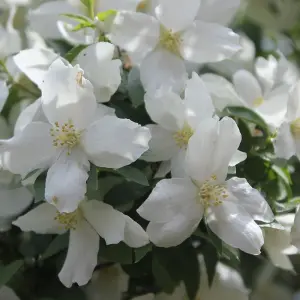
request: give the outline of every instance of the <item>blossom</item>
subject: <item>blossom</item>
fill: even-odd
[[[170,161],[170,167],[164,171],[167,173],[171,170],[173,177],[182,177],[185,175],[184,164],[187,147],[190,139],[193,135],[199,124],[203,120],[214,116],[215,110],[210,96],[204,84],[197,74],[193,72],[192,77],[186,82],[185,97],[182,101],[179,95],[169,90],[161,89],[154,94],[148,92],[145,96],[145,103],[147,112],[150,116],[158,125],[148,125],[152,137],[149,144],[149,150],[141,158],[147,161]],[[234,165],[245,159],[245,153],[241,160],[236,161]],[[236,156],[234,154],[233,160]]]
[[[231,56],[240,50],[239,39],[238,35],[234,34],[230,29],[218,24],[195,20],[200,6],[200,1],[196,0],[190,0],[185,2],[177,0],[159,0],[155,8],[155,16],[147,15],[142,13],[120,11],[115,18],[108,35],[109,39],[115,44],[128,51],[136,62],[140,62],[141,80],[144,86],[145,90],[154,90],[163,84],[168,85],[180,90],[184,83],[186,76],[184,60],[198,63],[213,62],[222,60]]]
[[[19,227],[24,231],[33,231],[40,234],[62,234],[69,230],[70,231],[69,246],[65,262],[59,274],[59,278],[65,286],[70,287],[74,282],[84,286],[91,278],[93,271],[97,264],[97,256],[99,248],[99,235],[103,238],[107,245],[112,244],[117,244],[122,241],[131,247],[137,248],[148,244],[148,238],[145,232],[140,225],[124,214],[116,210],[111,206],[100,201],[92,200],[90,201],[83,201],[77,209],[70,213],[59,213],[54,206],[48,203],[43,203],[15,221],[13,224]]]
[[[264,241],[265,239],[264,247],[270,259],[274,265],[283,269],[290,270],[294,270],[293,266],[291,262],[288,257],[288,255],[295,254],[298,252],[295,246],[292,246],[291,241],[291,228],[294,222],[295,214],[289,213],[291,214],[287,214],[276,216],[275,218],[278,223],[273,223],[264,225],[263,229],[264,233]]]
[[[138,125],[126,119],[120,119],[110,114],[112,113],[101,104],[98,108],[91,83],[83,77],[83,70],[78,66],[65,65],[62,60],[56,59],[43,79],[41,102],[46,121],[30,122],[23,130],[10,139],[1,141],[3,150],[3,162],[6,169],[23,177],[31,171],[49,168],[46,180],[45,199],[56,205],[61,212],[73,212],[86,193],[86,185],[90,161],[97,166],[116,169],[129,164],[139,158],[148,148],[148,142],[150,138],[149,130]]]
[[[229,118],[224,118],[220,121],[211,118],[203,121],[189,141],[185,166],[188,178],[176,178],[160,180],[146,201],[136,210],[142,217],[150,222],[147,228],[147,232],[151,241],[159,247],[170,247],[178,245],[190,236],[198,226],[203,216],[211,230],[226,243],[245,252],[256,255],[260,253],[260,249],[263,244],[263,235],[261,229],[253,220],[269,222],[273,220],[273,214],[268,204],[259,192],[251,187],[245,179],[234,177],[226,181],[226,178],[229,162],[241,142],[241,135],[235,122]]]
[[[274,145],[275,145],[275,153],[277,157],[288,159],[294,155],[297,155],[298,158],[300,158],[300,146],[299,142],[300,136],[300,103],[300,82],[298,81],[294,86],[290,92],[288,101],[287,110],[284,121],[279,128],[277,134]]]

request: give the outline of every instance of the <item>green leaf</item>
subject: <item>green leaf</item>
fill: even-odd
[[[16,260],[8,265],[2,266],[0,268],[0,287],[7,284],[18,271],[22,268],[24,264],[23,260]]]
[[[74,60],[78,55],[81,51],[87,47],[86,45],[81,45],[73,47],[70,51],[66,53],[65,58],[69,63],[72,63]]]
[[[96,190],[98,190],[98,174],[97,167],[95,165],[91,164],[90,170],[89,173],[89,177],[87,181],[87,185],[89,189]]]
[[[103,241],[100,247],[99,254],[100,257],[110,262],[114,262],[124,264],[130,264],[134,263],[134,260],[133,249],[128,246],[124,243],[122,242],[118,244],[109,245],[105,245]]]
[[[144,96],[145,92],[141,82],[140,79],[140,73],[139,68],[135,67],[133,67],[130,71],[128,75],[128,81],[127,86],[129,97],[133,105],[133,107],[137,107],[143,104],[144,102]]]
[[[85,23],[91,24],[90,22],[92,21],[86,17],[81,15],[74,14],[64,13],[66,14],[61,14],[61,15],[72,19],[80,23],[87,24]]]
[[[34,193],[35,195],[34,200],[36,203],[39,202],[44,201],[45,197],[45,180],[41,179],[37,179],[34,184]]]
[[[46,250],[42,255],[42,259],[47,259],[59,253],[67,248],[68,246],[69,241],[68,234],[61,234],[63,235],[59,235],[54,238]]]
[[[71,31],[74,32],[76,32],[86,28],[95,28],[95,25],[93,24],[87,23],[83,24],[81,23],[79,24],[74,27],[73,27]]]
[[[212,244],[208,243],[203,247],[202,251],[204,258],[208,280],[209,286],[211,286],[212,285],[216,270],[216,268],[219,258],[218,253],[216,249]]]
[[[149,186],[149,184],[148,180],[146,176],[143,172],[136,168],[129,166],[127,166],[116,170],[117,173],[121,175],[128,181],[137,183],[144,186]]]
[[[257,113],[250,109],[245,107],[228,107],[224,109],[223,113],[228,116],[242,119],[255,124],[257,125],[262,129],[268,134],[269,134],[269,131],[268,126],[265,122]]]
[[[136,263],[140,261],[141,259],[147,255],[147,253],[151,252],[152,248],[152,244],[148,243],[150,244],[148,244],[144,246],[139,248],[135,248],[134,251],[134,263]]]
[[[117,13],[117,11],[112,9],[102,12],[98,13],[97,16],[98,20],[103,21],[104,21],[110,17],[112,17],[116,15]]]
[[[81,3],[87,8],[89,17],[90,17],[93,21],[95,16],[94,12],[95,2],[94,0],[81,0]]]

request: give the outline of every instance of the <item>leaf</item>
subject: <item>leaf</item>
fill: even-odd
[[[80,0],[83,5],[86,6],[86,7],[88,11],[89,16],[93,21],[95,16],[94,13],[95,1],[93,0]]]
[[[131,101],[133,105],[133,107],[137,107],[143,104],[144,102],[144,96],[145,92],[143,88],[142,84],[140,80],[140,73],[139,68],[135,67],[133,67],[130,71],[128,75],[128,80],[127,87],[129,96]]]
[[[148,180],[146,176],[143,172],[136,168],[129,166],[127,166],[116,170],[116,172],[123,176],[127,181],[134,182],[144,186],[149,186],[149,184]]]
[[[61,234],[63,235],[59,235],[54,238],[46,250],[42,255],[42,259],[47,259],[59,253],[67,248],[69,243],[68,234]]]
[[[87,23],[83,24],[81,23],[79,24],[74,27],[73,27],[71,31],[74,32],[76,32],[86,28],[95,28],[95,25],[90,23]]]
[[[118,244],[109,245],[105,245],[104,241],[100,246],[99,255],[100,257],[110,262],[115,262],[123,264],[130,264],[134,263],[134,260],[133,249],[128,246],[124,243],[122,242]]]
[[[107,20],[110,17],[112,17],[116,15],[117,13],[117,11],[113,9],[108,10],[103,12],[98,13],[97,16],[98,20],[103,21]]]
[[[268,134],[269,134],[269,131],[268,126],[265,122],[257,113],[250,109],[245,107],[228,107],[224,109],[223,112],[225,115],[233,117],[242,119],[248,121],[257,125],[262,129]]]
[[[66,53],[65,58],[69,63],[72,63],[76,57],[77,57],[79,53],[87,47],[87,45],[81,45],[73,47],[70,51]]]
[[[35,203],[39,202],[44,201],[45,197],[45,180],[39,179],[35,181],[34,186],[34,190],[35,198],[34,196]]]
[[[90,24],[91,20],[84,16],[75,14],[65,13],[63,14],[61,14],[61,15],[72,19],[80,23],[86,24],[86,23]]]
[[[8,265],[2,266],[0,268],[0,287],[7,284],[18,271],[22,268],[24,264],[23,260],[16,260]]]
[[[139,248],[135,248],[133,252],[134,256],[134,263],[137,263],[138,262],[150,252],[151,252],[152,248],[152,244],[148,243],[150,244],[148,244],[144,246]]]
[[[91,164],[90,170],[89,173],[89,177],[87,181],[87,185],[88,189],[97,190],[98,190],[98,174],[97,167],[95,165]]]
[[[212,244],[208,243],[203,247],[203,248],[202,252],[204,257],[204,261],[205,263],[208,280],[209,286],[211,287],[215,275],[216,269],[217,264],[219,259],[218,253],[216,249]]]

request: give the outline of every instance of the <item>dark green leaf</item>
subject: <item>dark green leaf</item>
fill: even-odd
[[[87,47],[86,45],[81,45],[73,47],[70,51],[66,53],[65,58],[69,63],[72,63],[73,61],[78,55],[81,51]]]
[[[24,264],[23,260],[16,260],[8,265],[2,266],[0,268],[0,287],[7,284],[18,271],[22,268]]]
[[[130,99],[134,107],[138,107],[144,103],[144,96],[145,92],[143,88],[142,84],[140,80],[140,73],[139,68],[135,67],[133,67],[130,71],[128,75],[128,86],[127,86]]]
[[[133,249],[126,245],[125,243],[121,242],[122,243],[111,245],[107,245],[101,244],[99,255],[101,258],[106,260],[109,262],[115,262],[123,264],[130,264],[134,263],[134,258]]]
[[[211,286],[215,275],[216,269],[217,264],[219,259],[218,253],[216,249],[212,244],[208,243],[203,247],[202,252],[202,253],[204,257],[204,261],[205,263],[208,280],[209,286]]]
[[[68,238],[68,234],[62,234],[64,235],[59,235],[56,237],[55,237],[46,250],[42,255],[42,259],[47,259],[57,254],[68,247],[69,240]]]
[[[140,184],[140,185],[149,186],[149,183],[147,178],[143,172],[136,168],[130,166],[126,166],[122,168],[121,168],[115,171],[121,175],[128,181],[134,182]]]
[[[35,201],[36,203],[39,202],[44,201],[45,197],[45,180],[39,179],[37,179],[34,184]]]

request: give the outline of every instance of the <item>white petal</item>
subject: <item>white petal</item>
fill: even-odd
[[[15,63],[22,72],[32,81],[39,86],[41,85],[44,77],[49,67],[52,63],[52,62],[59,56],[49,49],[37,48],[29,49],[20,51],[17,55],[13,57]]]
[[[125,216],[120,212],[116,210],[111,206],[100,201],[92,200],[93,201],[88,201],[83,204],[82,207],[85,218],[98,233],[106,242],[106,244],[116,244],[124,240],[126,221]]]
[[[1,112],[6,102],[7,98],[9,94],[9,90],[7,86],[6,81],[4,81],[0,80],[0,112]]]
[[[175,155],[171,158],[171,171],[172,177],[177,178],[182,178],[187,176],[185,168],[186,152],[185,148],[181,148],[180,150],[179,148]]]
[[[158,21],[153,17],[142,13],[128,12],[119,12],[115,18],[111,28],[108,36],[112,43],[119,46],[124,49],[130,52],[137,53],[143,58],[151,51],[155,48],[159,40],[160,29]]]
[[[134,248],[138,248],[144,246],[149,243],[149,238],[147,234],[141,226],[136,222],[129,217],[125,215],[124,215],[126,223],[125,222],[124,242],[129,246]]]
[[[45,193],[45,199],[50,203],[56,206],[59,211],[68,213],[72,212],[77,209],[78,205],[84,198],[86,191],[86,182],[88,178],[88,169],[84,166],[71,155],[69,156],[62,153],[55,163],[51,166],[47,173]]]
[[[186,172],[194,179],[203,182],[208,179],[213,175],[216,175],[218,181],[223,181],[226,177],[229,164],[233,155],[236,151],[241,141],[241,135],[235,122],[230,118],[225,117],[220,122],[216,119],[208,119],[199,124],[199,125],[193,136],[190,138],[187,150],[186,165]]]
[[[233,167],[247,159],[247,154],[241,151],[237,150],[232,157],[229,163],[229,166],[232,167]]]
[[[146,109],[151,119],[165,129],[171,131],[177,131],[183,126],[184,122],[184,103],[179,95],[169,90],[162,89],[157,90],[155,93],[150,92],[146,93],[144,98]]]
[[[279,128],[277,134],[274,144],[276,156],[280,158],[288,159],[297,153],[296,152],[295,142],[290,130],[290,124],[286,122],[283,122]]]
[[[166,177],[166,176],[171,170],[171,162],[169,161],[163,161],[160,165],[156,173],[155,172],[154,178],[162,178]]]
[[[286,117],[288,121],[293,121],[299,117],[300,117],[300,100],[299,102],[300,94],[300,79],[293,87],[290,93],[289,94],[288,104],[287,111],[287,115]]]
[[[184,2],[180,0],[160,0],[158,4],[155,9],[155,14],[157,18],[161,23],[165,27],[172,30],[174,32],[178,32],[185,29],[187,27],[193,22],[197,14],[200,4],[200,0],[191,0]]]
[[[240,6],[240,4],[241,0],[228,0],[225,2],[222,0],[201,0],[201,3],[197,18],[198,19],[202,21],[222,24],[223,25],[227,25],[233,18],[237,11]]]
[[[96,97],[98,101],[102,103],[109,101],[111,96],[115,93],[121,82],[120,68],[122,63],[119,59],[113,60],[115,46],[109,43],[103,42],[98,42],[100,43],[93,44],[89,46],[79,53],[75,60],[84,70],[86,78],[93,84]]]
[[[57,217],[57,212],[56,208],[52,205],[47,203],[43,203],[24,215],[18,218],[13,224],[21,228],[21,230],[26,232],[31,231],[41,234],[57,234],[63,233],[66,231],[64,227],[55,220],[56,215]]]
[[[251,215],[254,220],[256,220],[268,223],[272,222],[274,220],[274,216],[272,211],[269,205],[262,195],[256,189],[252,188],[246,180],[241,178],[234,177],[227,181],[227,187],[232,194],[238,199],[240,205]]]
[[[67,287],[71,287],[74,282],[81,286],[87,284],[91,278],[94,270],[97,264],[97,258],[99,247],[99,237],[95,230],[85,221],[82,221],[75,230],[71,230],[70,233],[69,246],[67,256],[62,269],[59,274],[59,278],[62,283]]]
[[[31,193],[25,188],[23,187],[19,187],[21,188],[11,189],[5,189],[1,188],[0,191],[0,218],[8,218],[8,219],[17,217],[18,216],[32,203],[33,197]]]
[[[201,78],[204,82],[212,97],[214,104],[215,108],[220,111],[222,111],[225,107],[230,106],[244,106],[244,104],[242,100],[237,94],[233,86],[229,81],[222,77],[214,74],[205,74],[201,76]]]
[[[263,97],[262,91],[260,86],[257,80],[249,71],[244,70],[240,70],[235,73],[233,77],[233,81],[235,88],[237,92],[240,96],[250,107],[254,107],[254,101],[258,99]]]
[[[227,58],[230,58],[239,51],[242,49],[239,42],[239,36],[230,29],[218,24],[214,23],[207,23],[199,21],[195,21],[192,26],[187,29],[181,36],[182,40],[181,51],[182,56],[187,60],[199,63],[216,62],[223,60]]]
[[[148,143],[151,137],[148,129],[137,124],[127,119],[122,119],[112,116],[106,116],[90,125],[85,132],[82,138],[82,142],[86,153],[91,161],[98,166],[110,168],[120,168],[137,160],[148,148]]]
[[[55,122],[64,123],[71,120],[77,130],[86,128],[93,118],[96,110],[97,104],[93,91],[93,87],[91,83],[83,77],[83,72],[78,65],[74,67],[65,64],[61,59],[58,59],[53,62],[48,71],[45,75],[41,86],[42,94],[42,103],[44,112],[50,123],[54,124]]]
[[[181,93],[183,91],[185,82],[187,78],[186,68],[183,60],[167,51],[162,49],[158,49],[150,53],[142,62],[140,67],[140,71],[141,81],[145,90],[153,92],[162,86],[170,87],[173,91]]]
[[[241,250],[247,253],[251,254],[256,255],[260,254],[260,250],[264,242],[263,236],[262,232],[260,228],[254,221],[250,215],[244,210],[244,208],[229,201],[225,201],[220,205],[212,208],[214,214],[208,217],[208,222],[209,226],[214,233],[221,238],[224,242],[233,247]]]
[[[184,102],[186,109],[186,116],[190,125],[194,128],[198,125],[201,120],[212,117],[215,111],[213,103],[208,91],[204,83],[198,75],[193,71],[192,78],[187,81],[185,93],[185,98]]]
[[[196,198],[197,190],[194,184],[188,179],[171,179],[161,180],[155,187],[150,195],[147,199],[136,211],[145,219],[157,223],[171,222],[176,216],[181,214],[188,208],[193,208],[197,206]],[[201,217],[199,215],[199,220]]]
[[[0,289],[0,299],[3,300],[20,300],[19,298],[12,289],[6,286],[2,286]]]
[[[100,1],[96,1],[96,5],[97,11],[105,11],[113,9],[115,10],[134,11],[135,11],[139,2],[139,0],[128,0],[124,1],[120,0],[102,0]]]
[[[52,139],[50,135],[50,131],[51,125],[40,122],[32,122],[24,130],[6,142],[7,151],[3,153],[2,160],[4,168],[16,174],[20,174],[23,176],[36,169],[47,168],[51,163],[55,154],[55,149],[52,144]]]
[[[176,153],[179,149],[177,145],[173,136],[173,132],[167,130],[158,125],[149,125],[146,127],[150,130],[151,136],[149,143],[149,150],[144,153],[141,158],[142,159],[149,162],[166,161],[171,159]]]

